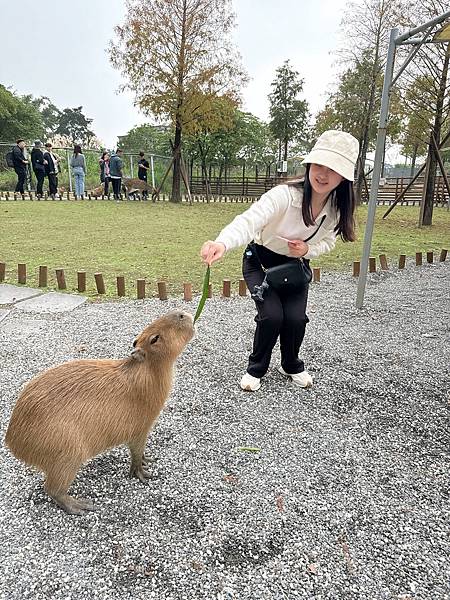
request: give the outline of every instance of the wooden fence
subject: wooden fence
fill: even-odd
[[[157,296],[161,300],[168,300],[167,282],[162,280],[156,282],[155,294],[148,295],[150,284],[143,277],[135,281],[136,298],[140,299]],[[45,264],[38,267],[37,278],[37,285],[41,288],[48,288],[48,268]],[[17,283],[25,285],[29,279],[27,265],[20,262],[17,266],[16,277]],[[126,297],[126,282],[123,274],[115,277],[116,297]],[[77,285],[76,290],[81,293],[85,293],[87,289],[87,276],[86,271],[77,271],[76,276]],[[102,273],[98,272],[94,274],[95,287],[98,295],[106,295],[105,281]],[[64,269],[55,269],[55,276],[58,290],[67,290],[66,275]],[[432,264],[436,258],[440,263],[446,261],[448,253],[447,249],[441,249],[438,259],[431,250],[426,253],[426,262]],[[223,279],[221,297],[232,297],[232,279]],[[186,281],[183,285],[183,299],[190,302],[193,297],[192,283]],[[385,254],[380,254],[379,259],[380,271],[387,271],[389,267],[387,258]],[[0,262],[0,283],[7,281],[7,266],[5,262]],[[245,282],[242,278],[238,280],[238,296],[247,296],[247,290]],[[377,271],[376,257],[369,257],[369,274]],[[406,254],[401,254],[398,259],[398,270],[406,268]],[[321,279],[321,273],[320,268],[313,268],[313,282],[318,283]],[[354,261],[352,270],[353,276],[358,277],[360,273],[360,261]],[[415,252],[415,266],[423,265],[423,252]],[[212,283],[209,287],[209,298],[213,296]]]

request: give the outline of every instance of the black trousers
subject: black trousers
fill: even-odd
[[[43,185],[45,178],[45,170],[36,169],[34,172],[37,182],[36,189],[36,193],[41,196],[43,195]]]
[[[26,179],[26,170],[24,169],[15,169],[18,179],[15,189],[15,192],[20,192],[18,193],[24,194],[24,186]]]
[[[52,195],[56,195],[58,191],[58,179],[56,173],[49,173],[48,175],[49,189],[49,194]]]
[[[300,292],[292,294],[278,294],[273,288],[265,289],[263,302],[255,301],[257,312],[255,319],[256,325],[252,352],[249,358],[247,372],[254,377],[261,378],[268,370],[273,349],[278,338],[280,339],[281,365],[286,373],[293,374],[299,373],[305,370],[304,362],[298,357],[300,348],[305,334],[306,325],[309,321],[306,312],[308,292],[308,286]],[[243,275],[251,294],[255,285],[261,285],[265,275],[260,263],[251,248],[247,247],[243,259]],[[263,248],[264,258],[270,258],[268,263],[262,259],[265,267],[271,267],[285,262],[287,258]]]
[[[113,189],[114,194],[114,198],[117,199],[120,197],[121,193],[121,178],[111,178],[111,182]]]
[[[109,190],[109,185],[110,181],[111,181],[109,176],[106,177],[105,176],[103,181],[104,187],[104,195],[106,195],[107,197]]]

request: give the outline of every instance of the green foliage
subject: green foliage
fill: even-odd
[[[271,120],[269,124],[275,139],[279,140],[281,150],[282,145],[284,149],[283,159],[287,161],[287,155],[289,143],[294,142],[306,144],[309,137],[308,125],[309,115],[308,103],[304,100],[299,100],[298,95],[302,92],[303,88],[304,80],[299,78],[299,73],[290,66],[289,59],[280,67],[276,71],[276,77],[272,84],[273,92],[269,95],[270,105],[270,114]]]
[[[9,142],[14,141],[20,137],[29,140],[43,136],[44,128],[42,116],[35,104],[31,96],[20,96],[9,90],[4,86],[0,84],[0,140]]]
[[[55,134],[65,136],[72,144],[79,143],[83,145],[89,146],[91,141],[95,136],[94,132],[89,128],[92,122],[92,119],[88,119],[82,112],[82,106],[75,108],[67,108],[60,112]]]
[[[170,138],[171,134],[171,130],[170,126],[145,124],[137,126],[132,129],[124,136],[119,136],[119,146],[126,152],[138,152],[142,150],[148,154],[157,154],[163,156],[171,156]]]

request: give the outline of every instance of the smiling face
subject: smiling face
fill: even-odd
[[[311,186],[316,193],[322,195],[327,195],[335,189],[341,182],[344,178],[333,170],[325,166],[313,163],[310,163],[309,178]]]

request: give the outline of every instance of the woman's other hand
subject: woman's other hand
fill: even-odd
[[[292,240],[288,242],[289,252],[291,256],[299,258],[304,256],[308,252],[309,248],[307,243],[301,240]]]
[[[202,246],[200,253],[201,258],[206,264],[210,265],[217,261],[221,259],[225,253],[226,248],[224,244],[219,242],[215,242],[208,240]]]

